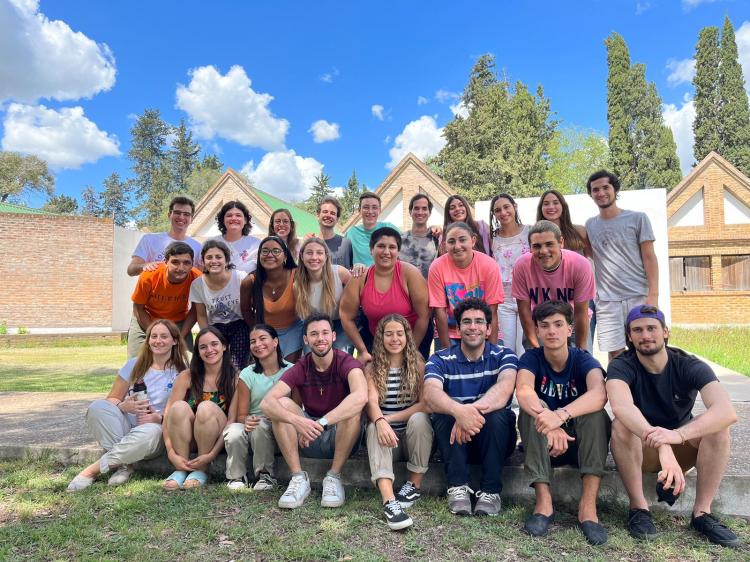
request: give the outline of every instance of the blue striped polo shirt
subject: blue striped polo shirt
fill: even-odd
[[[516,355],[506,348],[485,342],[483,356],[475,361],[471,361],[462,353],[460,342],[446,349],[442,349],[431,355],[425,367],[425,380],[433,378],[440,381],[443,385],[443,390],[453,399],[463,404],[472,403],[480,398],[497,382],[499,373],[506,369],[518,370],[518,360]],[[503,407],[510,407],[510,401]]]

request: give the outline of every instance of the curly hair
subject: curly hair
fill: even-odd
[[[387,384],[390,366],[390,359],[384,344],[384,333],[385,325],[390,322],[398,322],[404,329],[406,340],[406,345],[403,351],[403,358],[401,368],[401,384],[399,388],[397,401],[401,404],[418,401],[420,395],[424,371],[420,360],[421,356],[415,343],[410,325],[404,317],[398,314],[390,314],[381,318],[375,331],[372,352],[373,360],[370,371],[370,375],[378,391],[379,403],[384,403],[387,393]]]
[[[245,222],[241,233],[244,237],[248,235],[252,227],[251,216],[249,211],[245,204],[239,201],[233,200],[234,201],[229,201],[224,204],[216,215],[217,226],[222,235],[226,235],[227,228],[224,222],[225,216],[229,210],[236,208],[240,210],[244,216]]]

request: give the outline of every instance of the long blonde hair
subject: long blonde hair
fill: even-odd
[[[177,326],[170,320],[164,319],[160,319],[152,322],[148,327],[145,333],[145,340],[138,353],[129,380],[130,385],[142,379],[152,366],[154,361],[153,354],[149,344],[150,335],[155,326],[161,324],[167,328],[175,342],[169,358],[165,364],[165,368],[171,366],[177,370],[177,372],[181,372],[187,369],[187,356],[184,341]]]
[[[334,272],[329,249],[325,241],[317,237],[309,237],[302,245],[300,249],[298,270],[294,282],[295,307],[298,318],[306,318],[313,312],[321,312],[331,316],[335,311],[336,307],[334,275],[339,271]],[[312,281],[309,273],[302,260],[306,247],[312,243],[316,243],[323,247],[326,256],[322,271],[322,278],[321,297],[319,309],[314,309],[311,303],[311,287]]]
[[[403,351],[403,361],[401,367],[401,383],[399,388],[397,402],[401,405],[408,400],[417,401],[420,394],[424,371],[421,356],[414,342],[413,335],[410,325],[404,317],[398,314],[389,314],[380,319],[375,332],[372,353],[373,360],[370,374],[378,392],[379,401],[381,405],[385,400],[387,392],[387,383],[390,366],[389,355],[384,346],[384,329],[386,324],[390,322],[398,322],[404,329],[406,340],[406,345]]]

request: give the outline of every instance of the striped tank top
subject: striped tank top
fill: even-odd
[[[399,391],[401,387],[401,368],[390,368],[386,385],[386,393],[384,401],[380,406],[383,415],[385,416],[405,410],[414,404],[416,400],[410,396],[405,396],[403,401],[399,404]],[[391,426],[394,431],[400,431],[406,428],[406,422],[391,422]]]

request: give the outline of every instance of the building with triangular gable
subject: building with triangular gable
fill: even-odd
[[[672,312],[674,323],[701,324],[750,324],[750,179],[717,153],[712,151],[668,194],[667,207]]]
[[[411,219],[408,208],[409,200],[418,193],[425,193],[433,203],[433,210],[429,221],[430,225],[443,225],[443,211],[447,198],[455,193],[444,180],[439,177],[422,161],[410,152],[398,163],[375,191],[381,199],[381,214],[379,220],[392,223],[404,231],[411,228]],[[356,211],[342,227],[344,231],[361,221],[360,213]]]
[[[262,239],[267,235],[270,218],[273,211],[283,207],[289,209],[296,224],[296,233],[300,237],[308,233],[317,233],[319,229],[316,217],[312,214],[248,184],[243,177],[232,168],[228,168],[225,172],[197,203],[193,221],[188,230],[189,235],[204,239],[220,235],[216,219],[216,215],[224,203],[234,200],[242,201],[248,208],[251,215],[252,229],[250,234]]]

